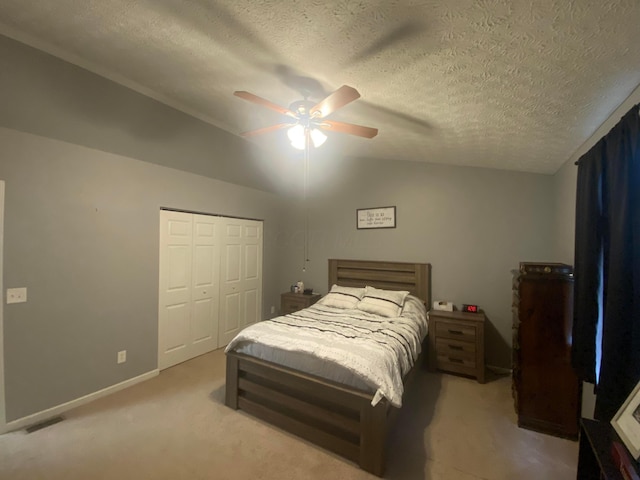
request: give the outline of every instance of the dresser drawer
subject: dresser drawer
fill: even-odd
[[[437,338],[446,338],[475,343],[476,339],[476,327],[472,325],[460,323],[438,321],[436,324],[436,331],[435,333]]]

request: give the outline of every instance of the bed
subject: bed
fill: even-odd
[[[386,438],[399,409],[393,406],[387,398],[375,399],[374,393],[246,354],[230,350],[227,354],[225,404],[234,409],[241,409],[252,415],[357,463],[361,468],[378,476],[383,476],[385,466]],[[347,287],[361,287],[368,286],[386,290],[405,290],[430,306],[430,264],[423,263],[391,262],[329,259],[329,289],[335,284]],[[422,353],[409,373],[403,377],[404,391],[408,388],[416,370],[424,365],[426,356],[426,336],[422,346]]]

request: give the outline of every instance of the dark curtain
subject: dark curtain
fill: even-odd
[[[574,324],[573,333],[572,362],[574,367],[583,380],[597,382],[595,418],[606,421],[611,419],[640,379],[640,109],[636,104],[613,129],[579,160],[576,209]],[[599,379],[596,370],[598,359],[599,360]]]
[[[599,292],[601,284],[601,257],[602,243],[601,234],[604,225],[602,198],[602,188],[603,168],[605,160],[605,142],[602,138],[591,150],[581,157],[579,163],[577,184],[574,268],[574,311],[572,357],[573,365],[581,379],[596,384],[596,342],[599,313]]]

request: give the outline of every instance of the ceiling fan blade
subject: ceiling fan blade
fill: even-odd
[[[354,135],[367,138],[374,138],[378,133],[378,129],[354,124],[339,122],[328,120],[324,120],[319,125],[321,128],[332,131]]]
[[[360,97],[359,92],[355,89],[346,85],[343,85],[309,110],[310,117],[317,117],[322,118],[326,117],[338,109],[354,101]]]
[[[368,47],[349,59],[348,65],[365,60],[375,55],[385,51],[394,46],[400,47],[403,42],[407,43],[414,39],[426,30],[424,22],[413,19],[406,21],[402,24],[389,31],[383,36],[378,39]]]
[[[250,131],[239,134],[244,137],[250,137],[278,130],[285,128],[290,127],[295,124],[291,123],[282,123]]]
[[[289,116],[297,119],[297,115],[292,111],[286,108],[273,103],[263,98],[248,92],[244,91],[235,91],[234,95],[238,97],[265,107],[275,111],[281,114]]]

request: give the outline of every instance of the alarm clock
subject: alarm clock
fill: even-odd
[[[479,313],[479,310],[478,305],[470,304],[463,304],[462,306],[462,310],[463,312],[472,313]]]

